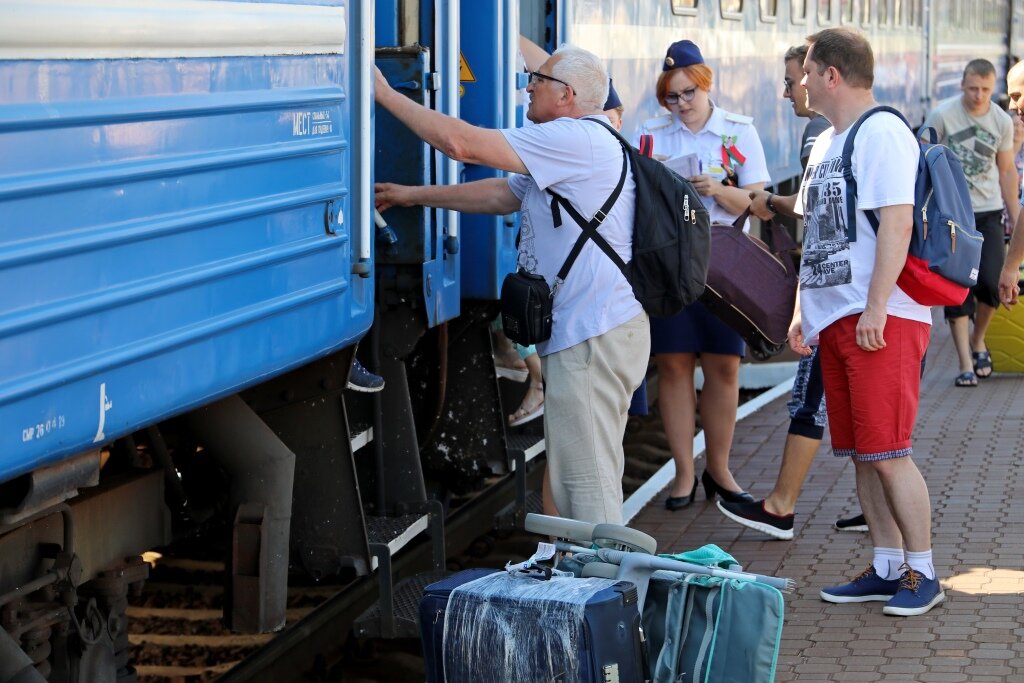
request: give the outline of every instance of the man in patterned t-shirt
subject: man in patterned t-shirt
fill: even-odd
[[[993,367],[984,337],[999,302],[998,282],[1004,254],[1002,213],[1004,206],[1012,223],[1016,222],[1019,207],[1017,200],[1018,178],[1013,156],[1013,126],[1011,116],[991,102],[996,80],[995,67],[985,59],[974,59],[967,64],[961,84],[961,95],[942,102],[929,114],[921,131],[922,139],[927,139],[927,128],[934,128],[940,142],[947,145],[960,159],[969,187],[977,228],[984,238],[978,282],[962,305],[945,308],[945,317],[949,324],[959,360],[959,372],[954,385],[961,387],[977,386],[978,378],[990,377]],[[975,319],[973,332],[969,330],[969,318]]]

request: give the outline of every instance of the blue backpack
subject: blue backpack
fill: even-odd
[[[930,142],[920,142],[921,151],[915,186],[914,225],[906,263],[896,284],[917,303],[928,306],[941,305],[957,306],[965,301],[970,287],[977,285],[983,237],[976,229],[969,191],[960,161],[950,149],[937,143],[934,129],[930,129]],[[852,171],[852,156],[856,133],[865,120],[879,112],[888,112],[897,116],[913,131],[911,126],[899,111],[887,106],[878,106],[864,113],[853,126],[844,144],[842,166],[846,184],[848,237],[850,242],[856,241],[857,184]],[[866,216],[877,234],[879,222],[875,211],[867,211]]]

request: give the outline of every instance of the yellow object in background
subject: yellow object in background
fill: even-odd
[[[1024,373],[1024,300],[1009,310],[1002,306],[998,308],[987,331],[985,340],[992,357],[994,369],[996,373],[1009,372]]]

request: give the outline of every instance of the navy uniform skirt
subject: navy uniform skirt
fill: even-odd
[[[651,353],[708,353],[745,356],[745,344],[740,336],[716,317],[700,302],[695,302],[676,315],[670,318],[650,318],[651,338]]]

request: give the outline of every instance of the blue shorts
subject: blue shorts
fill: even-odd
[[[651,353],[708,353],[741,356],[745,356],[745,344],[740,336],[716,317],[700,302],[695,302],[685,308],[678,314],[670,318],[651,318]]]

